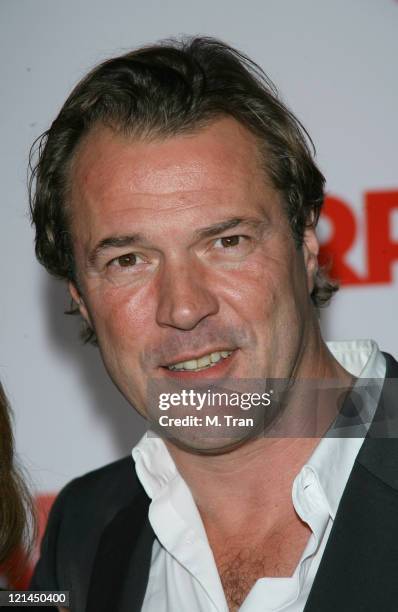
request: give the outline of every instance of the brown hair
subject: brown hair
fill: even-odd
[[[15,463],[14,450],[14,442],[11,425],[10,408],[1,383],[0,384],[0,562],[6,569],[16,571],[12,564],[12,556],[19,548],[25,548],[26,558],[30,550],[35,532],[35,524],[32,500],[30,496],[26,485]],[[21,559],[24,560],[24,554]]]
[[[164,41],[103,62],[82,79],[71,93],[51,127],[38,140],[38,162],[34,165],[35,146],[31,151],[30,200],[32,219],[36,229],[36,255],[50,273],[60,278],[77,282],[71,237],[68,229],[67,202],[69,170],[73,154],[82,138],[95,124],[102,123],[137,138],[165,137],[195,130],[222,116],[232,116],[257,137],[265,168],[275,188],[281,192],[297,248],[301,247],[305,228],[317,224],[324,197],[324,177],[314,162],[314,146],[306,130],[280,99],[274,85],[260,68],[246,56],[219,40],[206,37]],[[316,307],[326,304],[337,288],[320,269],[317,274],[311,298]],[[94,332],[88,329],[86,339],[94,339]]]

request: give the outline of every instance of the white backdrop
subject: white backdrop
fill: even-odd
[[[62,313],[69,303],[63,284],[50,278],[33,258],[33,233],[27,217],[26,171],[29,147],[35,138],[48,127],[73,85],[98,61],[144,43],[182,33],[214,34],[244,51],[261,64],[281,90],[284,98],[308,129],[317,146],[319,163],[328,180],[328,192],[344,200],[355,217],[358,233],[345,259],[363,280],[368,276],[367,254],[370,246],[365,239],[364,193],[378,191],[397,192],[398,98],[397,60],[398,54],[398,4],[397,0],[203,0],[144,0],[67,0],[2,0],[0,6],[1,141],[1,222],[0,375],[15,413],[17,450],[38,491],[55,492],[72,477],[126,454],[144,429],[142,422],[107,379],[95,348],[82,346],[78,338],[79,321]],[[398,354],[398,268],[392,263],[392,280],[375,284],[371,281],[343,288],[322,321],[326,338],[375,337],[383,349]],[[389,216],[388,237],[372,235],[370,240],[398,242],[398,193]],[[325,240],[333,229],[326,218],[320,230]]]

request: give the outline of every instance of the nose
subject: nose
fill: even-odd
[[[206,272],[193,261],[182,264],[176,262],[165,265],[162,271],[159,286],[157,313],[157,323],[163,327],[171,327],[186,331],[194,329],[198,323],[207,317],[216,314],[219,309],[218,300],[207,278]]]

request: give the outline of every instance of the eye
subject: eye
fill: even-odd
[[[240,246],[241,242],[247,237],[245,237],[241,235],[235,235],[231,236],[228,236],[220,238],[215,242],[215,246],[219,246],[216,244],[219,243],[220,244],[222,248],[226,249],[227,248],[231,248]]]
[[[128,253],[117,257],[108,262],[108,267],[126,268],[133,267],[142,261],[141,257],[134,253]]]
[[[127,252],[114,257],[106,262],[103,268],[104,278],[115,286],[120,287],[128,285],[132,283],[140,283],[145,282],[150,274],[156,267],[156,258],[139,253],[131,252]]]
[[[222,262],[226,263],[234,261],[241,261],[255,249],[257,242],[252,236],[237,234],[236,235],[224,236],[215,239],[212,243],[211,253]]]

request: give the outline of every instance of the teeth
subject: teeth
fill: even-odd
[[[197,369],[198,366],[197,361],[198,360],[188,360],[190,361],[183,362],[183,365],[184,369],[191,370]]]
[[[180,370],[196,371],[210,367],[214,365],[223,358],[228,357],[233,351],[221,351],[219,352],[214,352],[210,354],[203,356],[198,359],[194,359],[174,364],[168,367],[168,369],[182,371]]]
[[[198,367],[206,367],[210,365],[211,361],[211,357],[207,355],[202,357],[197,360]]]

